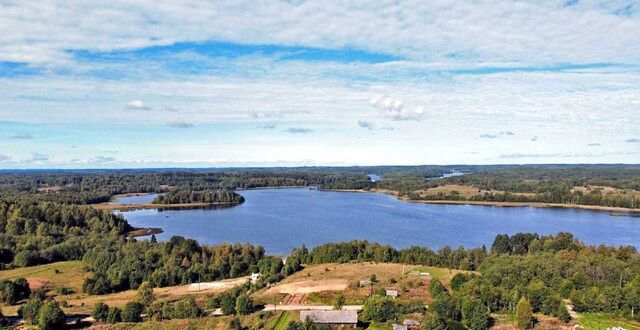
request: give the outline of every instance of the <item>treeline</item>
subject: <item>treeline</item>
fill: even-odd
[[[532,202],[604,206],[613,207],[640,208],[640,169],[636,166],[622,167],[594,166],[549,168],[545,167],[525,166],[489,171],[482,171],[461,176],[432,180],[416,175],[393,177],[375,183],[375,187],[398,192],[400,196],[406,196],[413,200],[438,200],[506,202]],[[478,189],[478,193],[472,196],[462,195],[456,191],[427,194],[425,190],[445,185],[456,185],[471,186]]]
[[[155,194],[174,190],[183,191],[227,190],[271,187],[294,186],[318,186],[324,189],[368,189],[373,185],[365,173],[319,172],[276,172],[262,169],[254,172],[184,171],[133,171],[129,170],[113,171],[77,171],[0,173],[0,188],[3,200],[36,202],[47,201],[68,204],[89,204],[107,202],[113,196],[117,194],[150,192]]]
[[[114,240],[131,228],[122,216],[84,206],[64,205],[46,202],[35,203],[25,202],[10,202],[0,201],[0,268],[22,267],[67,260],[80,260],[86,251],[92,248],[100,242]]]
[[[630,318],[632,309],[636,311],[640,310],[640,254],[632,247],[586,246],[568,233],[561,233],[555,236],[542,236],[535,234],[497,235],[490,252],[484,248],[466,249],[462,248],[454,249],[447,247],[434,251],[419,247],[398,250],[388,246],[359,241],[326,244],[316,247],[310,251],[304,247],[294,250],[287,260],[287,264],[339,262],[338,263],[367,261],[380,262],[399,262],[476,271],[480,274],[461,274],[454,277],[451,284],[454,291],[440,301],[451,314],[429,316],[436,323],[449,324],[453,321],[464,323],[464,305],[467,300],[473,305],[480,303],[484,310],[497,313],[515,312],[519,302],[524,297],[534,313],[539,313],[565,318],[563,299],[571,299],[577,312],[591,311],[613,313]]]
[[[112,245],[104,246],[99,245],[90,250],[84,255],[83,259],[94,273],[93,277],[86,279],[83,285],[83,291],[89,294],[103,294],[137,288],[146,280],[156,287],[161,287],[192,283],[200,281],[212,281],[243,276],[259,271],[267,279],[276,277],[281,273],[282,261],[278,258],[266,256],[263,248],[245,244],[224,244],[213,246],[200,245],[197,241],[176,236],[167,241],[159,243],[154,239],[137,241],[133,240],[118,242]]]
[[[244,202],[244,197],[230,190],[206,190],[202,191],[186,190],[173,190],[155,198],[153,203],[160,204],[171,204],[194,203],[232,203],[236,204]]]

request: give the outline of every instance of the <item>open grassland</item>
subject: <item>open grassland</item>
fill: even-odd
[[[216,317],[204,317],[196,319],[180,319],[157,321],[150,321],[138,323],[124,323],[112,325],[102,325],[94,329],[125,330],[170,330],[201,329],[206,329],[225,330],[229,329],[229,323],[232,318],[231,316],[220,316]],[[276,329],[272,327],[279,319],[281,313],[274,313],[269,312],[265,313],[255,313],[250,315],[238,317],[242,324],[243,328],[268,329]],[[286,329],[286,325],[291,320],[295,313],[289,312],[285,322],[285,327],[280,329]]]
[[[155,302],[168,302],[182,299],[186,295],[192,295],[199,299],[203,299],[222,292],[229,289],[243,284],[249,280],[249,276],[240,278],[199,284],[192,284],[159,288],[154,288]],[[82,294],[64,295],[55,298],[59,301],[65,300],[69,306],[63,310],[69,313],[90,313],[95,303],[102,302],[114,307],[122,307],[128,302],[136,298],[137,294],[137,290],[129,290],[105,295],[86,295]]]
[[[360,305],[372,292],[389,289],[399,291],[399,300],[421,300],[428,304],[430,300],[427,289],[432,278],[439,278],[448,287],[451,277],[460,271],[440,268],[386,263],[349,263],[347,264],[331,264],[309,265],[302,270],[290,276],[277,285],[265,290],[258,291],[254,296],[256,301],[271,304],[275,301],[282,301],[286,295],[299,297],[305,296],[301,299],[293,299],[298,304],[309,304],[332,305],[337,292],[343,292],[348,304]],[[370,285],[360,286],[360,280],[369,280],[375,275],[375,281]],[[429,275],[420,275],[416,273],[429,273]]]
[[[586,313],[580,315],[577,321],[581,325],[586,329],[591,330],[603,330],[614,327],[614,326],[621,327],[627,330],[640,330],[640,323],[631,321],[612,315],[608,314],[592,313]]]

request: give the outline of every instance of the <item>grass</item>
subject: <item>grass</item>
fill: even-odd
[[[586,329],[591,330],[603,330],[611,327],[618,326],[628,330],[640,330],[640,324],[637,322],[633,322],[617,316],[608,314],[594,313],[586,313],[580,315],[577,321]]]
[[[367,328],[369,330],[389,330],[393,328],[389,325],[385,323],[379,324],[381,323],[371,322]]]
[[[275,321],[271,324],[269,328],[275,330],[286,330],[288,324],[292,319],[291,315],[292,315],[291,311],[283,311]]]
[[[71,288],[78,292],[81,290],[84,279],[90,275],[84,268],[85,264],[81,261],[66,261],[48,264],[0,271],[0,280],[9,279],[15,279],[21,277],[29,279],[37,279],[48,280],[48,287],[52,288],[63,287]]]

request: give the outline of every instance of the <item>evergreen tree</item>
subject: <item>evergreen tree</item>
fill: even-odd
[[[533,324],[533,315],[532,306],[526,298],[522,297],[519,301],[516,308],[516,318],[517,326],[522,329],[527,329],[532,328]]]

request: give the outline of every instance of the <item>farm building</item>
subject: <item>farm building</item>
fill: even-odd
[[[408,330],[408,327],[406,325],[394,324],[392,326],[392,330]]]
[[[353,327],[355,328],[357,326],[358,320],[357,310],[314,310],[310,311],[300,311],[300,320],[304,321],[308,318],[315,323],[328,325],[330,326]]]
[[[419,329],[420,325],[420,322],[416,320],[410,319],[406,319],[403,321],[403,325],[407,326],[407,329]]]
[[[398,291],[396,290],[386,290],[386,296],[394,298],[394,299],[398,297]]]

